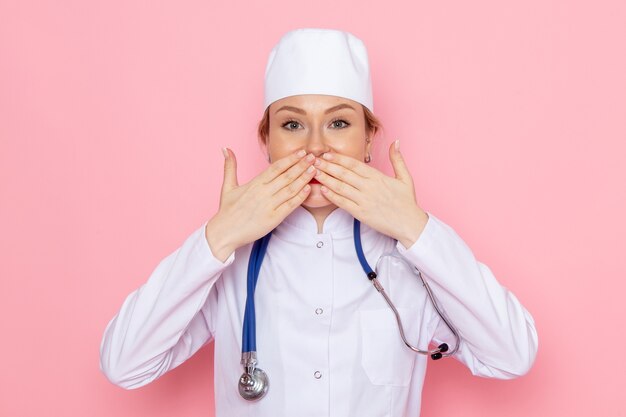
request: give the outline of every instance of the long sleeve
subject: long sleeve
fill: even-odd
[[[211,312],[212,308],[217,302],[216,282],[224,269],[234,261],[235,251],[223,263],[213,255],[205,236],[206,221],[202,226],[193,232],[178,249],[161,260],[145,283],[126,297],[119,311],[107,325],[100,346],[100,369],[112,383],[126,389],[138,388],[151,382],[182,363],[213,338],[215,326]]]
[[[503,379],[510,379],[523,375],[529,371],[535,359],[538,346],[538,337],[533,318],[511,291],[500,284],[486,265],[476,260],[471,250],[453,229],[428,211],[429,218],[424,229],[416,241],[407,249],[399,241],[396,246],[401,254],[421,271],[422,275],[431,288],[438,305],[457,330],[461,339],[460,348],[453,356],[467,366],[473,375]],[[452,349],[456,340],[441,318],[435,313],[437,319],[433,340],[437,344],[445,341]]]

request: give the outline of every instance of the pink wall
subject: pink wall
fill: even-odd
[[[263,73],[268,52],[283,32],[298,27],[343,28],[362,38],[369,48],[373,77],[375,107],[386,128],[374,152],[374,163],[387,174],[392,173],[387,157],[388,144],[398,137],[414,177],[419,203],[456,229],[477,255],[535,316],[541,345],[534,369],[520,380],[502,381],[477,378],[455,360],[429,364],[422,416],[553,416],[626,415],[622,378],[626,373],[623,332],[625,259],[626,52],[626,7],[624,1],[558,1],[398,2],[322,1],[297,4],[285,1],[257,2],[22,1],[0,0],[0,223],[1,329],[0,416],[213,416],[212,345],[150,386],[127,392],[109,383],[98,369],[99,345],[104,328],[129,293],[145,281],[156,264],[217,209],[222,178],[222,146],[230,146],[238,155],[240,184],[250,179],[266,166],[254,134],[262,109]]]

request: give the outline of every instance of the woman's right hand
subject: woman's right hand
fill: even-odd
[[[236,169],[237,165],[234,153],[227,148],[228,155],[224,163],[224,179],[221,191],[219,210],[207,224],[205,234],[211,250],[216,257],[224,262],[235,249],[264,236],[277,226],[306,199],[310,191],[309,182],[315,174],[315,169],[312,165],[315,159],[313,154],[306,155],[304,150],[292,153],[274,162],[260,174],[244,185],[238,185]]]

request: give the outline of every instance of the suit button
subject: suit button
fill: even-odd
[[[314,374],[314,376],[316,379],[320,379],[322,375],[320,371],[316,371]]]
[[[324,245],[323,241],[318,241],[317,243],[317,247],[320,248]]]
[[[323,309],[321,308],[317,308],[315,311],[316,314],[319,315],[323,313]]]

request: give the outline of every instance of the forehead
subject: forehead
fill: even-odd
[[[353,107],[358,112],[362,104],[347,98],[332,95],[314,94],[303,94],[286,97],[273,102],[270,106],[270,112],[273,113],[282,106],[291,106],[303,109],[307,112],[322,112],[329,108],[343,103],[348,104]]]

